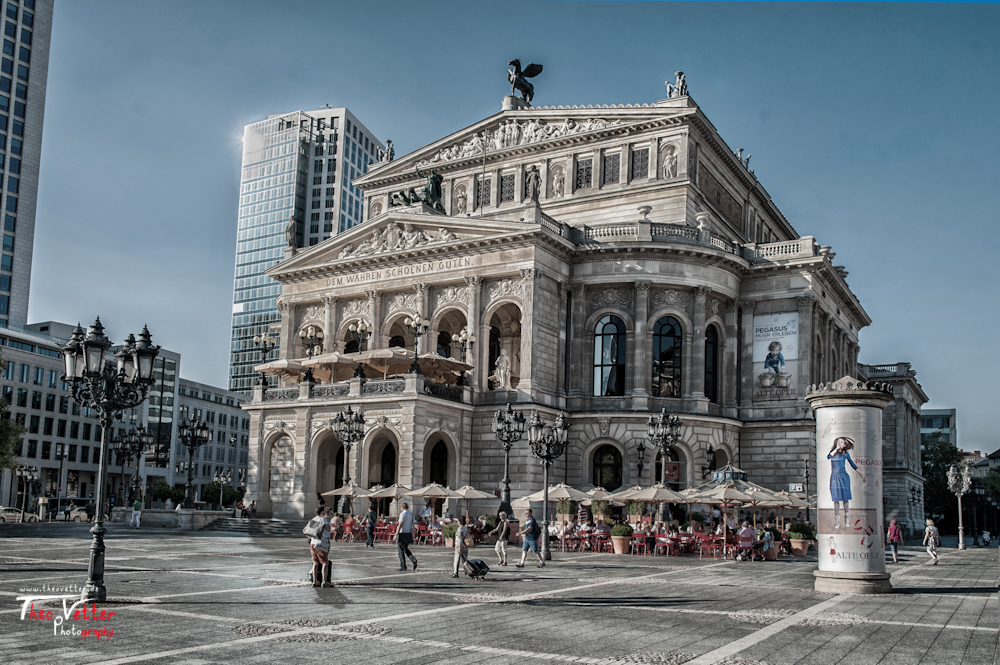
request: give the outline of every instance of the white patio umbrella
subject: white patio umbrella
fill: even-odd
[[[302,364],[295,360],[281,359],[258,365],[254,367],[254,372],[282,376],[298,376],[305,373],[306,369]]]
[[[475,489],[474,487],[467,485],[455,490],[455,494],[461,497],[466,502],[466,510],[465,512],[467,520],[469,516],[469,504],[471,500],[478,499],[491,499],[496,498],[494,494]]]
[[[434,504],[434,500],[439,499],[446,499],[459,497],[456,493],[448,488],[435,482],[432,482],[424,487],[408,492],[408,496],[427,498],[431,499],[432,518],[431,520],[432,524],[435,515]]]
[[[700,493],[696,495],[702,502],[717,503],[721,503],[729,505],[734,505],[745,503],[750,503],[754,500],[739,490],[732,484],[725,484]],[[728,535],[728,525],[724,520],[724,535]],[[724,543],[724,554],[728,546]],[[734,510],[734,521],[735,519],[735,508]]]
[[[302,361],[301,365],[306,368],[312,368],[314,375],[322,381],[330,382],[345,381],[353,377],[357,361],[357,354],[345,354],[337,352],[328,352]]]
[[[375,491],[368,495],[368,499],[377,499],[388,498],[397,500],[408,495],[410,491],[408,487],[397,484],[393,484],[386,488]]]

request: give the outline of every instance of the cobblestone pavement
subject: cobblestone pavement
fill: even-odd
[[[449,578],[452,553],[442,548],[415,547],[419,570],[400,573],[394,547],[382,544],[372,551],[359,544],[333,544],[335,588],[313,588],[308,582],[307,547],[303,539],[128,529],[114,524],[108,536],[107,583],[110,602],[101,609],[116,613],[105,620],[71,618],[55,629],[53,619],[20,619],[22,590],[83,586],[90,538],[84,525],[0,525],[0,652],[5,663],[276,663],[313,661],[405,665],[429,663],[523,663],[547,660],[608,665],[631,663],[751,665],[917,663],[982,665],[998,662],[998,549],[943,550],[940,565],[931,567],[918,547],[904,548],[902,563],[891,567],[896,594],[885,596],[833,596],[812,591],[815,559],[751,562],[558,553],[546,568],[497,567],[490,547],[474,547],[471,556],[485,559],[494,568],[485,582]],[[105,629],[113,631],[111,636],[54,635],[54,631]],[[44,607],[59,616],[62,604],[48,600]]]

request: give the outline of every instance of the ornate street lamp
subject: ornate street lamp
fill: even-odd
[[[702,479],[704,480],[716,470],[715,450],[710,443],[706,452],[708,460],[708,464],[702,467]]]
[[[428,330],[429,326],[426,320],[421,318],[417,313],[413,318],[407,317],[404,321],[405,325],[414,338],[414,349],[413,362],[409,370],[410,374],[422,374],[417,361],[417,355],[419,338],[425,334]]]
[[[339,412],[333,419],[333,428],[344,449],[344,465],[343,486],[347,486],[350,481],[349,470],[349,457],[352,446],[363,438],[365,433],[365,423],[364,416],[359,412],[354,412],[348,404],[346,411]],[[348,513],[350,498],[345,494],[342,498],[341,513]]]
[[[207,425],[192,415],[189,420],[181,419],[178,429],[180,441],[189,451],[189,456],[187,482],[185,489],[184,509],[192,509],[193,493],[193,462],[195,450],[209,442],[209,433]]]
[[[561,456],[565,450],[569,426],[563,414],[559,415],[551,427],[544,426],[536,411],[532,415],[527,425],[530,446],[533,455],[541,460],[543,467],[544,499],[543,510],[543,543],[542,548],[544,560],[551,560],[551,555],[549,547],[549,509],[548,492],[549,486],[548,473],[553,461]]]
[[[512,444],[520,440],[525,429],[525,419],[522,413],[518,411],[514,411],[508,402],[505,409],[498,409],[494,414],[491,424],[491,430],[495,435],[504,451],[504,476],[502,481],[501,500],[499,511],[503,511],[510,517],[512,513],[509,470],[509,455]]]
[[[964,533],[962,503],[962,495],[969,492],[972,478],[971,473],[971,468],[967,465],[963,465],[963,470],[960,475],[955,466],[952,464],[947,473],[948,483],[948,487],[951,492],[955,494],[958,500],[958,515],[959,519],[958,536],[958,550],[965,550]]]
[[[358,337],[358,352],[364,351],[365,342],[370,339],[374,328],[361,319],[356,323],[352,323],[349,327],[349,331]],[[356,378],[366,378],[363,365],[358,361],[353,377]]]
[[[637,447],[638,457],[637,466],[638,472],[638,476],[641,483],[641,478],[644,466],[644,456],[646,448],[641,438]]]
[[[318,353],[322,351],[324,334],[322,330],[318,329],[314,325],[310,325],[299,332],[300,341],[305,349],[307,358],[311,358]],[[303,381],[314,382],[314,379],[311,366],[309,367],[303,377]]]
[[[29,502],[31,486],[39,477],[38,467],[19,464],[16,469],[15,474],[23,486],[22,495],[21,522],[24,523],[24,513]]]
[[[71,383],[73,400],[82,406],[92,408],[98,412],[102,430],[101,449],[95,497],[97,519],[90,531],[93,535],[88,570],[88,580],[82,593],[82,600],[106,602],[107,594],[104,582],[105,554],[104,535],[107,531],[103,524],[105,493],[107,452],[110,445],[114,420],[125,410],[140,405],[146,398],[150,385],[154,382],[153,365],[161,347],[153,344],[147,326],[142,329],[138,343],[130,333],[124,345],[115,352],[117,367],[106,365],[107,354],[112,345],[103,332],[103,327],[98,317],[91,326],[86,337],[79,325],[75,328],[69,341],[63,349],[66,373],[61,380]]]
[[[452,342],[460,343],[461,353],[461,361],[466,363],[466,352],[467,348],[471,351],[476,341],[474,333],[468,330],[468,327],[463,327],[459,333],[452,335]],[[465,385],[465,371],[462,371],[457,382],[458,385]]]
[[[221,511],[223,504],[223,493],[225,485],[229,485],[232,479],[232,474],[231,470],[227,470],[225,474],[218,471],[214,474],[214,479],[220,486],[220,493],[219,508]]]
[[[665,487],[667,484],[667,463],[668,451],[678,442],[681,419],[675,414],[667,414],[665,407],[657,417],[650,415],[647,422],[647,436],[652,446],[659,449],[661,462],[661,476],[660,481]],[[664,503],[661,515],[661,520],[667,509]]]
[[[261,364],[265,363],[270,352],[276,344],[275,340],[269,336],[267,329],[260,335],[254,336],[253,341],[254,345],[261,351]],[[261,371],[256,385],[261,385],[265,392],[268,387],[268,383],[265,373]]]

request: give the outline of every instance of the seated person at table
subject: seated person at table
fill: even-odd
[[[345,529],[353,529],[356,521],[352,512],[344,521],[344,525]]]
[[[342,515],[338,513],[331,519],[332,530],[335,535],[335,540],[340,540],[342,536],[344,529],[344,520]]]
[[[421,518],[426,522],[432,515],[433,509],[430,502],[426,502],[424,506],[419,511],[418,517]]]
[[[762,543],[762,550],[766,551],[774,547],[774,537],[770,529],[772,525],[769,521],[761,531],[760,536]]]
[[[714,531],[714,535],[720,536],[724,535],[724,528],[723,524],[720,523],[716,528]]]
[[[753,529],[749,528],[749,522],[745,521],[742,524],[740,529],[737,533],[737,543],[739,548],[752,548],[754,544],[756,534]]]
[[[606,520],[601,520],[599,524],[598,524],[596,528],[600,533],[602,537],[606,537],[609,533],[610,535],[611,528],[607,525]]]

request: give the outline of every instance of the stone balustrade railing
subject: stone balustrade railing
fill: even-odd
[[[806,258],[816,256],[818,251],[818,246],[813,236],[805,236],[795,240],[761,244],[754,245],[754,262],[763,262],[784,260],[798,258]]]
[[[373,398],[400,395],[425,395],[460,403],[472,400],[470,396],[466,396],[467,387],[433,382],[420,375],[406,375],[405,377],[380,380],[376,379],[369,380],[358,378],[338,383],[314,385],[302,382],[298,387],[272,388],[261,393],[260,386],[255,387],[254,400],[266,402],[291,402],[308,399]]]

